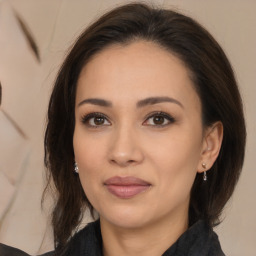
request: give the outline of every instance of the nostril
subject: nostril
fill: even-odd
[[[111,162],[113,164],[114,164],[121,166],[125,166],[123,167],[130,165],[134,163],[136,163],[136,161],[131,159],[129,160],[122,158],[114,158],[116,159],[111,159],[110,163]]]

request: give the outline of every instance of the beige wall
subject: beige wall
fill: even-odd
[[[46,224],[47,211],[42,213],[40,207],[40,198],[43,187],[43,142],[44,120],[49,93],[58,68],[69,46],[82,29],[96,17],[117,4],[127,2],[119,0],[100,0],[96,1],[82,0],[0,0],[0,78],[3,88],[3,98],[0,116],[0,241],[19,248],[31,253],[43,252],[52,246],[49,229]],[[256,1],[252,0],[192,0],[152,1],[161,6],[177,9],[195,18],[205,26],[215,36],[226,52],[235,70],[244,100],[248,131],[248,138],[245,164],[241,178],[234,196],[226,208],[224,214],[225,220],[216,230],[219,235],[223,248],[227,255],[238,256],[242,255],[251,256],[255,255],[256,247],[256,174],[254,164],[256,153],[256,138],[254,134],[256,127],[256,118],[255,114],[256,104],[256,29]],[[40,61],[38,61],[30,49],[14,14],[14,10],[23,18],[36,42],[40,53]]]

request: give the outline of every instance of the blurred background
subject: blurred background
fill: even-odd
[[[0,242],[19,248],[31,254],[43,253],[53,248],[51,229],[48,220],[51,202],[50,197],[46,201],[45,208],[41,210],[41,196],[45,184],[43,160],[43,138],[48,100],[52,86],[58,70],[71,45],[83,29],[94,20],[106,11],[116,6],[131,1],[111,0],[9,0],[0,0],[0,81],[2,85],[2,104],[0,108]],[[197,0],[158,0],[156,1],[145,1],[161,7],[174,9],[194,18],[209,30],[224,49],[234,68],[244,101],[248,133],[247,148],[244,168],[238,185],[234,195],[228,204],[223,214],[224,221],[216,230],[219,236],[223,249],[227,256],[255,256],[256,246],[256,175],[254,162],[256,155],[256,117],[255,113],[256,105],[256,0],[217,0],[213,1]],[[89,222],[89,217],[85,217],[84,223]]]

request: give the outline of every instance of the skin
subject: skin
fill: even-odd
[[[75,113],[76,119],[73,141],[75,159],[78,165],[80,179],[84,190],[87,197],[100,216],[104,255],[160,255],[173,244],[188,227],[188,211],[191,189],[197,172],[203,172],[211,167],[218,155],[222,139],[222,123],[218,123],[203,129],[201,117],[201,102],[195,90],[187,69],[179,59],[152,42],[138,41],[126,45],[114,45],[105,49],[93,57],[83,69],[79,77],[77,88]],[[109,177],[118,176],[124,177],[131,176],[139,178],[152,184],[147,190],[133,197],[126,199],[119,198],[109,192],[104,183]],[[151,97],[168,97],[174,100],[147,104],[142,104],[138,106],[138,102]],[[98,105],[99,102],[85,101],[93,98],[102,99],[109,102],[111,106]],[[91,116],[85,120],[85,116],[96,111],[106,117],[97,119]],[[172,117],[170,121],[155,112],[162,112]],[[155,120],[154,115],[160,118],[160,125]],[[202,163],[207,163],[204,169]]]

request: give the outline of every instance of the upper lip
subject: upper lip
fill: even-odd
[[[108,185],[125,186],[130,186],[134,185],[147,186],[151,185],[150,183],[139,178],[131,176],[123,177],[117,176],[115,176],[108,179],[104,182],[104,185]]]

